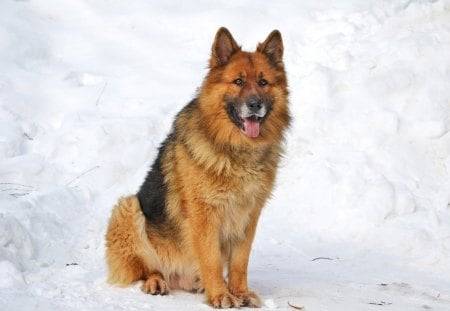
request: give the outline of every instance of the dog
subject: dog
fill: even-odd
[[[251,248],[260,214],[266,200],[270,197],[279,163],[282,156],[286,130],[290,123],[287,82],[283,59],[283,44],[280,32],[275,30],[252,52],[243,51],[228,30],[222,26],[216,33],[209,62],[209,70],[196,97],[181,110],[175,118],[171,132],[161,145],[156,159],[137,194],[120,198],[111,215],[106,234],[106,257],[109,283],[125,286],[142,279],[142,289],[145,293],[165,295],[171,289],[180,289],[195,292],[205,291],[207,303],[216,308],[260,307],[261,303],[257,294],[247,288],[247,270]],[[224,267],[228,276],[224,279]]]

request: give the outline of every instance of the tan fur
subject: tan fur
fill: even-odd
[[[146,221],[136,196],[121,198],[113,210],[106,236],[106,258],[109,272],[108,281],[114,284],[125,285],[144,279],[143,292],[165,294],[168,290],[177,288],[191,291],[206,290],[207,301],[214,307],[260,306],[260,301],[257,295],[249,290],[247,284],[247,268],[251,247],[261,210],[270,195],[282,150],[283,132],[289,122],[286,79],[282,62],[277,64],[280,70],[275,70],[263,53],[273,46],[272,40],[265,42],[259,45],[257,52],[251,53],[239,51],[234,53],[227,66],[219,68],[216,62],[224,60],[222,54],[216,57],[214,48],[210,63],[212,67],[200,91],[196,108],[183,110],[175,120],[172,139],[168,141],[162,159],[162,169],[167,187],[166,208],[170,222],[155,226]],[[262,126],[259,138],[249,138],[236,126],[232,124],[223,106],[223,97],[227,94],[239,94],[240,90],[232,82],[236,77],[243,74],[248,82],[255,81],[261,71],[268,81],[276,81],[263,90],[275,98],[275,103],[269,117]],[[213,45],[225,50],[238,48],[234,41],[227,45],[227,41],[218,38],[220,30]],[[223,266],[228,267],[228,281],[223,278]],[[249,54],[252,58],[253,66],[249,65]],[[274,48],[283,48],[281,42]]]

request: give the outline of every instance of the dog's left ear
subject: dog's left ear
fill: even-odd
[[[273,30],[266,39],[263,43],[258,43],[257,51],[262,53],[266,55],[269,59],[271,63],[278,67],[283,67],[283,63],[282,58],[284,49],[282,39],[281,33],[277,30]]]
[[[232,36],[228,29],[222,27],[217,31],[213,45],[212,50],[210,61],[210,68],[214,68],[220,66],[226,65],[229,61],[232,55],[236,52],[240,50],[240,48]]]

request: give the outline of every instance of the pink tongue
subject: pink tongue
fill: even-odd
[[[260,130],[259,126],[259,122],[256,117],[247,117],[249,118],[244,118],[244,132],[248,137],[255,138],[259,136],[259,132]]]

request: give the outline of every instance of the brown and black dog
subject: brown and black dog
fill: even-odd
[[[278,164],[283,150],[284,133],[290,122],[287,82],[282,58],[283,46],[281,34],[275,29],[257,48],[255,52],[243,52],[226,28],[220,28],[216,34],[209,63],[210,69],[197,96],[177,115],[171,132],[161,146],[158,155],[138,193],[121,199],[113,209],[106,235],[106,257],[110,282],[119,285],[127,285],[143,279],[142,291],[153,294],[167,294],[169,289],[182,289],[195,292],[205,290],[208,303],[217,309],[243,306],[260,307],[260,299],[247,287],[247,269],[250,251],[260,213],[273,187]],[[224,277],[224,265],[227,269],[227,281]]]

